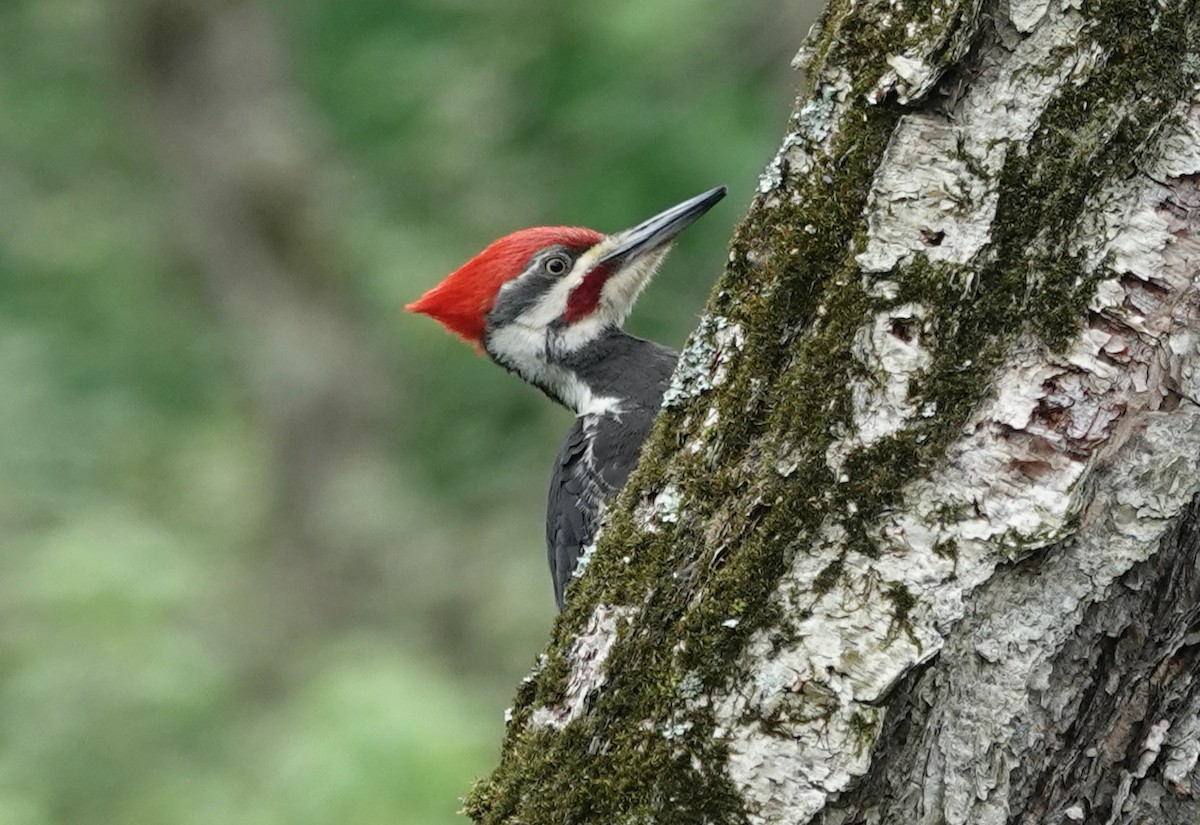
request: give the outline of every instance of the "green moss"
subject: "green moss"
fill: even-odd
[[[882,438],[870,445],[853,451],[843,464],[835,501],[844,510],[852,514],[856,523],[873,523],[881,513],[898,503],[901,492],[893,482],[898,478],[913,478],[922,470],[922,453],[917,442],[918,432],[907,430],[894,435]],[[876,543],[864,534],[863,538],[871,547],[853,548],[872,557],[879,555]]]
[[[934,554],[941,558],[957,562],[958,558],[958,546],[956,540],[951,539],[947,540],[940,540],[934,545],[933,550]]]
[[[957,0],[908,0],[901,6],[884,7],[881,3],[866,7],[856,0],[832,0],[827,7],[815,43],[807,45],[816,65],[829,57],[830,48],[835,50],[834,61],[850,71],[856,94],[868,94],[889,67],[880,59],[899,54],[922,60],[932,66],[944,68],[962,55],[975,31],[972,19],[976,11],[974,3]]]
[[[818,595],[823,595],[831,590],[840,580],[843,574],[845,565],[845,553],[843,552],[827,564],[813,580],[811,588],[812,592]]]
[[[860,754],[869,751],[873,748],[878,730],[878,720],[869,717],[861,713],[857,712],[850,717],[849,724],[852,738],[856,749]]]
[[[916,597],[907,586],[899,582],[892,582],[886,588],[883,594],[884,598],[892,604],[893,612],[893,617],[889,627],[888,638],[894,638],[901,631],[905,633],[909,639],[919,650],[921,645],[913,630],[910,618],[910,614],[917,602]]]
[[[818,593],[837,586],[851,553],[872,557],[881,550],[874,532],[880,516],[901,505],[905,486],[935,465],[989,389],[990,374],[1020,331],[1031,328],[1052,348],[1072,339],[1093,287],[1066,246],[1089,198],[1118,170],[1128,169],[1184,91],[1188,44],[1196,41],[1194,4],[1159,12],[1156,0],[1092,0],[1086,9],[1100,20],[1095,33],[1112,58],[1091,76],[1050,103],[1026,152],[1011,156],[1000,177],[993,246],[976,270],[916,260],[887,276],[900,286],[896,303],[919,302],[926,310],[920,334],[931,366],[909,389],[916,403],[935,406],[937,413],[867,447],[849,450],[836,478],[825,457],[832,442],[853,432],[851,382],[869,379],[851,351],[855,332],[886,304],[868,293],[853,258],[864,242],[863,211],[871,179],[902,110],[868,103],[865,96],[887,70],[885,58],[909,48],[931,60],[962,53],[971,4],[937,0],[908,3],[886,27],[875,17],[881,5],[834,0],[813,52],[831,64],[850,67],[854,86],[832,147],[803,179],[783,178],[791,199],[757,204],[735,234],[729,263],[708,310],[741,327],[745,340],[721,387],[676,405],[660,416],[636,473],[616,504],[588,574],[573,588],[568,610],[556,626],[549,662],[519,698],[501,764],[467,799],[467,812],[479,822],[588,822],[725,823],[746,821],[739,796],[729,784],[716,720],[695,694],[725,687],[750,634],[788,623],[771,597],[798,553],[806,553],[826,526],[843,529],[843,551],[812,583]],[[622,626],[607,664],[608,683],[589,712],[560,732],[529,729],[531,706],[561,697],[569,673],[565,653],[574,634],[600,602],[641,605],[639,620]],[[684,502],[678,520],[647,532],[639,521],[640,491],[658,489],[672,483]],[[915,641],[910,619],[919,597],[897,582],[881,592],[893,607],[893,629]],[[686,439],[696,437],[712,403],[721,419],[702,451],[679,450]],[[874,740],[876,721],[859,718],[863,748]],[[830,89],[816,65],[814,101]],[[779,473],[773,458],[786,452],[795,468]],[[925,41],[907,43],[907,24],[914,23]],[[954,557],[958,548],[946,541],[934,552]],[[1120,127],[1103,130],[1116,114]],[[927,32],[933,17],[946,22]]]
[[[895,582],[888,585],[884,597],[894,605],[894,621],[898,623],[908,623],[909,615],[916,602],[916,598],[904,583]]]
[[[560,647],[555,647],[549,651],[537,674],[537,678],[532,681],[533,689],[531,700],[538,705],[548,705],[557,702],[561,697],[569,675],[570,667]]]

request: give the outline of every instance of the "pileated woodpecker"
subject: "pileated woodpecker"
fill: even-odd
[[[564,605],[564,591],[582,551],[594,539],[606,500],[623,486],[633,469],[678,358],[675,351],[625,333],[620,327],[662,260],[672,239],[725,196],[726,187],[718,187],[679,204],[627,230],[610,235],[579,227],[539,227],[522,230],[500,238],[405,309],[430,316],[488,356],[575,413],[577,417],[555,461],[549,493],[546,534],[555,598],[560,611]]]

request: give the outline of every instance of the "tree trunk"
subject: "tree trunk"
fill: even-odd
[[[1200,93],[1200,6],[1193,0],[834,0],[801,55],[811,78],[778,155],[768,168],[701,325],[688,344],[637,473],[610,512],[605,531],[540,667],[518,691],[499,767],[472,790],[466,809],[478,822],[1193,823],[1200,814],[1193,786],[1200,747],[1200,681],[1193,678],[1200,637],[1200,360]]]
[[[269,624],[269,650],[285,649],[281,636],[302,642],[352,620],[378,578],[378,551],[336,511],[362,475],[378,478],[394,391],[381,358],[361,328],[323,202],[329,182],[321,173],[318,148],[312,145],[312,122],[288,79],[278,31],[268,9],[250,0],[138,0],[127,9],[136,77],[145,84],[148,117],[159,139],[165,165],[180,190],[179,234],[229,336],[230,351],[271,452],[274,490],[266,596],[274,622],[261,615],[255,624]]]

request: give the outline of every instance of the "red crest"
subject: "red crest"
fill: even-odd
[[[481,346],[485,328],[485,319],[494,304],[496,296],[503,284],[521,274],[534,254],[541,249],[557,244],[577,249],[586,249],[598,243],[604,236],[594,230],[577,227],[535,227],[514,232],[497,240],[414,302],[407,305],[405,310],[427,315],[440,323],[451,332],[477,347]]]

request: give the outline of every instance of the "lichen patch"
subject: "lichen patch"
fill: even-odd
[[[701,324],[691,337],[680,356],[679,364],[664,395],[662,405],[666,408],[676,407],[721,385],[725,380],[729,363],[745,342],[742,326],[720,315],[705,315],[701,320]]]
[[[576,637],[567,656],[569,675],[566,687],[559,701],[552,705],[544,705],[534,709],[529,723],[532,728],[550,727],[560,730],[584,713],[591,696],[605,684],[605,662],[617,637],[620,624],[631,621],[635,613],[634,609],[601,604],[596,607],[588,621]]]

